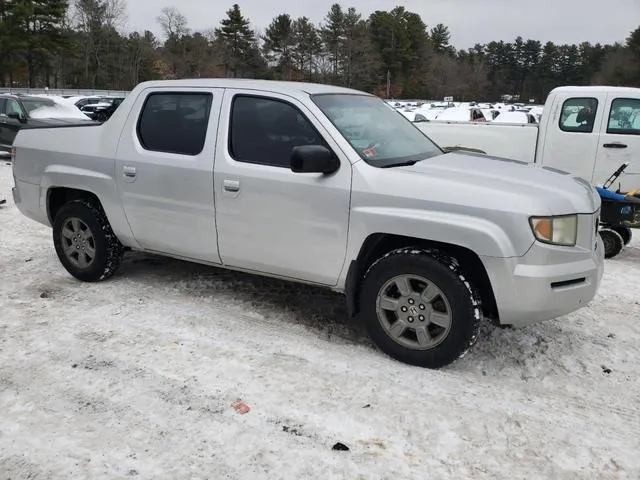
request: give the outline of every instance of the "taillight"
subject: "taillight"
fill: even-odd
[[[10,156],[12,163],[15,162],[16,154],[16,147],[13,147],[12,145],[10,152]]]

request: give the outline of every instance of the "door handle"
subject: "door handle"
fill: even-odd
[[[240,182],[236,180],[232,180],[226,179],[223,182],[223,187],[225,191],[232,192],[238,192],[240,189]]]
[[[628,147],[626,146],[628,145],[617,142],[613,142],[615,143],[607,143],[603,144],[603,147],[606,148],[614,148],[623,149]]]
[[[136,172],[136,168],[134,167],[128,166],[124,166],[123,169],[123,175],[128,178],[135,178],[137,174]]]

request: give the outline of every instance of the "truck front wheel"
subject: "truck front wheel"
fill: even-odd
[[[408,364],[429,368],[438,368],[448,365],[463,355],[476,342],[481,318],[480,303],[467,279],[462,274],[456,261],[452,258],[436,251],[407,248],[389,253],[373,264],[366,274],[360,298],[361,306],[360,313],[371,337],[381,350],[396,359]]]
[[[92,282],[103,280],[113,275],[119,266],[123,256],[123,247],[113,232],[101,206],[90,200],[83,199],[70,202],[61,207],[55,217],[53,224],[53,239],[56,252],[61,263],[70,274],[81,281]]]

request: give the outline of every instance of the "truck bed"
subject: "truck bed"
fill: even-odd
[[[483,150],[487,154],[533,163],[535,160],[535,153],[538,131],[538,126],[533,124],[496,124],[488,123],[431,121],[432,122],[416,123],[417,127],[442,148],[455,147],[464,147]]]
[[[98,126],[102,123],[90,119],[84,120],[72,118],[67,119],[65,118],[50,118],[48,119],[30,119],[30,121],[22,125],[20,129],[25,130],[53,128],[83,127]]]

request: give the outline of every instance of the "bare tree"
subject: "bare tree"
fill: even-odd
[[[189,34],[188,22],[186,17],[175,7],[166,7],[161,10],[161,15],[156,18],[157,22],[159,23],[166,38],[165,46],[171,58],[172,72],[174,76],[178,73],[178,57],[184,61],[186,53],[184,50],[184,46],[182,39]],[[183,48],[180,48],[181,43]]]
[[[171,40],[173,38],[178,39],[188,34],[189,32],[187,19],[176,7],[170,6],[172,7],[166,7],[161,10],[161,15],[156,18],[157,21],[160,25],[167,40]]]
[[[127,11],[126,0],[105,0],[105,25],[116,30],[121,31],[126,28],[127,18],[126,9]]]

